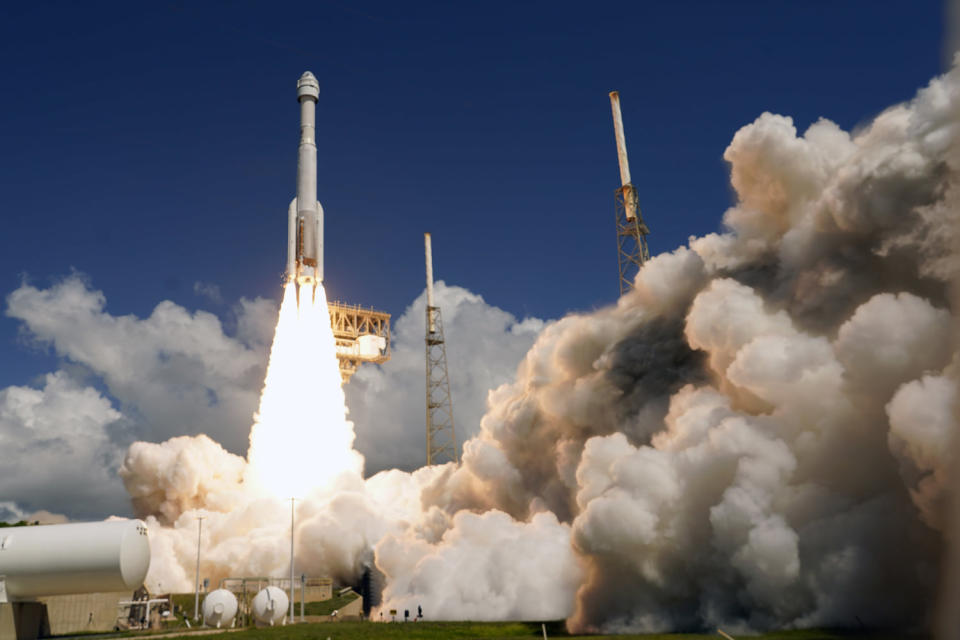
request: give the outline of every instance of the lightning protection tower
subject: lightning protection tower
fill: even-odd
[[[650,233],[641,216],[636,189],[631,181],[618,91],[614,91],[609,94],[612,108],[622,186],[616,190],[616,222],[620,296],[633,289],[636,273],[649,258],[646,236]]]
[[[434,305],[431,235],[425,232],[426,286],[427,293],[425,353],[426,368],[426,465],[440,464],[451,461],[458,462],[450,388],[441,313],[440,308]]]

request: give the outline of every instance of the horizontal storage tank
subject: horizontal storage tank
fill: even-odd
[[[217,627],[226,626],[231,624],[238,610],[238,602],[236,596],[231,592],[225,589],[218,589],[211,592],[205,596],[202,609],[204,625]]]
[[[146,524],[139,520],[119,520],[106,522],[26,526],[0,529],[0,575],[5,577],[7,595],[12,599],[26,599],[43,596],[102,592],[133,591],[142,585],[150,565],[150,550]]]
[[[274,586],[268,586],[257,593],[252,602],[251,607],[253,611],[254,618],[261,623],[266,624],[273,625],[278,622],[286,615],[289,602],[288,598],[285,592],[279,588]]]

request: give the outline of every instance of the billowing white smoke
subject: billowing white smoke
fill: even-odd
[[[414,610],[425,604],[428,616],[473,620],[554,620],[568,615],[571,598],[582,581],[582,572],[575,560],[570,545],[570,529],[549,512],[536,514],[526,523],[518,522],[503,512],[492,510],[482,514],[460,511],[444,526],[449,527],[440,540],[435,538],[436,532],[418,532],[414,535],[387,534],[376,547],[377,565],[390,579],[384,594],[387,604],[383,608]]]
[[[926,623],[937,582],[958,365],[951,333],[957,317],[949,308],[949,282],[957,276],[960,74],[956,69],[922,91],[912,103],[891,108],[853,137],[823,119],[799,137],[790,119],[766,113],[737,133],[726,154],[739,203],[724,215],[729,232],[691,240],[690,247],[657,257],[638,274],[637,289],[613,308],[563,319],[545,330],[519,369],[516,382],[493,392],[480,435],[464,447],[463,465],[426,489],[424,502],[448,511],[500,509],[524,522],[545,508],[572,525],[572,543],[585,569],[568,624],[574,630],[651,630],[725,626],[762,628],[789,625],[909,625]],[[392,586],[407,585],[409,576],[386,559],[380,561]],[[421,583],[405,589],[408,600],[431,589]],[[451,544],[443,540],[431,558]]]
[[[162,444],[139,442],[132,444],[127,452],[122,471],[127,479],[125,485],[137,513],[149,514],[165,524],[173,523],[186,511],[202,508],[225,512],[232,510],[242,499],[238,489],[247,465],[244,459],[226,451],[218,444],[205,435],[175,437]]]
[[[373,557],[386,578],[384,608],[422,608],[432,618],[566,618],[572,631],[828,625],[923,625],[929,620],[944,532],[958,361],[951,334],[957,319],[947,296],[958,271],[956,243],[960,220],[960,73],[955,69],[920,92],[913,102],[891,108],[854,136],[823,119],[798,136],[791,119],[766,113],[737,133],[725,154],[739,201],[723,217],[729,231],[700,238],[645,265],[634,290],[609,309],[563,318],[545,328],[518,368],[516,380],[491,391],[479,434],[464,444],[462,465],[380,473],[369,480],[347,473],[297,504],[299,569],[354,582]],[[240,480],[244,463],[199,438],[132,447],[122,473],[141,513],[150,514],[157,553],[151,579],[173,589],[189,588],[198,514],[205,514],[204,576],[285,574],[289,501],[252,496]]]

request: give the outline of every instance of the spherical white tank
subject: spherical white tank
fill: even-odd
[[[53,595],[135,590],[141,586],[149,568],[150,551],[146,524],[139,520],[118,520],[105,522],[26,526],[0,529],[0,575],[5,577],[7,594],[14,600]]]
[[[231,624],[238,610],[238,602],[236,596],[231,592],[225,589],[218,589],[208,593],[204,599],[202,611],[204,623],[209,626],[215,626],[218,628]]]
[[[257,593],[252,602],[252,607],[254,618],[261,623],[272,625],[276,622],[280,621],[286,614],[289,601],[285,592],[279,588],[274,586],[268,586]]]

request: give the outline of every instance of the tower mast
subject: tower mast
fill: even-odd
[[[622,186],[615,191],[616,207],[616,222],[620,296],[633,289],[635,275],[650,256],[646,238],[649,231],[642,218],[638,202],[637,192],[631,181],[618,91],[614,91],[609,94],[612,108]]]
[[[435,305],[433,297],[433,279],[431,233],[425,233],[426,285],[427,300],[426,305],[426,336],[425,340],[426,384],[426,465],[440,464],[451,461],[458,462],[458,455],[456,441],[444,337],[440,308]]]

